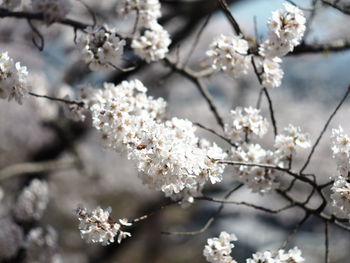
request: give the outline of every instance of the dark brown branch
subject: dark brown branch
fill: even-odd
[[[287,56],[291,56],[307,54],[317,54],[321,53],[338,52],[346,51],[350,49],[350,41],[348,40],[339,40],[331,43],[321,44],[316,44],[318,43],[312,44],[305,44],[305,43],[295,47],[293,51],[287,54]]]
[[[305,163],[301,169],[300,171],[300,175],[306,169],[312,157],[315,150],[324,134],[330,123],[333,118],[348,96],[350,92],[350,84],[345,94],[337,106],[328,119],[323,128],[315,143],[312,148],[310,153]]]
[[[194,199],[198,200],[202,200],[209,201],[217,203],[226,204],[232,204],[240,206],[245,206],[258,210],[263,211],[268,213],[277,214],[281,212],[291,208],[295,206],[294,204],[290,204],[281,208],[277,209],[276,210],[260,206],[242,201],[243,202],[239,202],[225,199],[214,198],[206,196],[201,196],[203,197],[198,197]]]
[[[346,15],[350,15],[350,10],[344,8],[336,4],[329,1],[322,0],[322,2],[323,4],[331,7],[337,10]]]
[[[277,123],[275,117],[273,106],[273,104],[269,94],[266,88],[264,86],[263,91],[268,101],[269,108],[271,120],[273,127],[274,132],[274,136],[276,137],[278,133]]]
[[[329,263],[330,262],[329,259],[329,236],[328,221],[323,222],[325,223],[325,263]]]
[[[64,99],[52,97],[46,95],[42,95],[36,94],[32,92],[29,92],[28,94],[35,97],[48,99],[49,100],[61,102],[68,104],[72,104],[76,105],[80,107],[83,107],[84,106],[84,102],[72,101]]]
[[[205,125],[203,125],[199,123],[193,123],[197,126],[215,135],[228,143],[232,146],[236,148],[238,146],[232,142],[231,141],[229,138],[227,138],[224,136],[218,133],[214,130],[204,126]]]

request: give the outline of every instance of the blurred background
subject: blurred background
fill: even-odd
[[[83,263],[88,262],[141,262],[160,263],[205,262],[202,251],[208,237],[218,236],[221,231],[234,232],[239,240],[233,250],[233,257],[240,263],[257,251],[278,248],[302,216],[301,211],[296,208],[274,215],[243,207],[226,205],[220,216],[208,230],[201,234],[192,236],[163,235],[161,231],[194,231],[200,229],[218,208],[220,204],[198,201],[187,209],[176,206],[168,207],[132,229],[132,237],[118,244],[103,247],[97,244],[86,244],[80,238],[77,219],[72,211],[80,204],[93,208],[99,205],[113,208],[112,214],[117,218],[134,218],[155,210],[167,201],[162,194],[151,191],[138,179],[135,167],[126,157],[104,148],[97,133],[92,127],[89,118],[83,123],[76,123],[64,117],[61,104],[37,98],[29,98],[22,106],[12,102],[0,100],[0,171],[12,165],[29,162],[33,163],[51,161],[67,162],[74,157],[79,157],[79,165],[66,165],[54,170],[28,174],[23,172],[10,177],[0,178],[1,194],[0,217],[8,217],[12,212],[15,201],[24,186],[28,185],[33,178],[47,179],[49,185],[50,201],[42,219],[22,227],[25,232],[33,226],[52,226],[58,234],[57,249],[63,262]],[[106,81],[118,83],[126,79],[140,79],[149,90],[150,95],[164,98],[168,103],[168,114],[200,123],[215,130],[220,131],[207,105],[193,84],[169,69],[161,62],[149,64],[139,61],[135,71],[126,73],[118,72],[90,72],[73,42],[74,32],[72,28],[54,24],[50,26],[34,23],[45,38],[45,48],[41,53],[32,43],[32,38],[37,37],[25,21],[12,18],[1,18],[0,23],[0,52],[8,51],[10,56],[28,67],[31,88],[35,93],[62,97],[72,88],[84,83],[100,84]],[[325,122],[343,95],[350,82],[350,52],[346,50],[339,52],[326,52],[290,55],[283,60],[284,77],[282,86],[269,91],[274,104],[277,122],[280,130],[290,123],[302,127],[303,131],[310,133],[312,143],[316,139]],[[222,33],[226,34],[233,33],[231,26],[214,0],[163,0],[162,5],[163,17],[159,20],[169,32],[173,41],[171,55],[183,63],[189,57],[188,66],[194,69],[209,65],[204,53],[215,36]],[[223,73],[217,73],[204,81],[213,96],[221,114],[227,118],[230,109],[240,106],[256,105],[259,92],[259,85],[253,73],[237,79]],[[349,40],[350,30],[350,17],[317,1],[315,14],[305,43],[329,43],[340,40]],[[266,22],[272,11],[282,7],[283,0],[230,0],[230,8],[245,34],[255,38],[254,16],[259,39],[267,34]],[[324,223],[320,220],[311,217],[293,239],[289,247],[296,245],[301,249],[308,263],[320,262],[324,257]],[[329,128],[306,171],[315,173],[320,182],[325,182],[337,173],[330,149]],[[98,22],[114,26],[122,32],[130,32],[131,21],[118,16],[115,11],[117,0],[84,0],[96,14]],[[333,263],[348,263],[350,239],[350,234],[335,227],[330,227],[330,255]],[[284,204],[276,195],[260,196],[243,187],[232,196],[233,200],[250,202],[272,208],[279,208]],[[204,189],[207,195],[222,197],[226,191],[236,185],[231,168],[227,167],[223,183]],[[345,103],[331,124],[330,128],[342,126],[346,132],[350,132],[349,103]],[[91,18],[80,2],[72,0],[72,9],[67,17],[91,24]],[[226,150],[229,146],[206,131],[198,129],[198,134],[216,142]],[[210,13],[210,19],[201,36],[199,43],[192,53],[196,35]],[[304,14],[309,17],[313,1],[295,0],[296,4],[305,8]],[[309,151],[301,151],[293,165],[297,170],[302,164]],[[273,145],[273,134],[271,129],[261,144],[271,149]],[[305,193],[311,190],[297,184],[295,195]],[[262,114],[269,118],[267,101],[262,100]],[[337,1],[344,6],[350,5],[350,1]],[[130,51],[130,60],[136,59]]]

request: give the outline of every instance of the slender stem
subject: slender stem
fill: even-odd
[[[74,104],[80,107],[83,107],[84,106],[84,102],[72,101],[64,99],[52,97],[45,95],[41,95],[31,92],[28,93],[28,94],[35,97],[48,99],[49,100],[61,102],[68,104]]]
[[[301,169],[300,172],[301,175],[303,172],[307,167],[313,155],[315,150],[323,136],[331,121],[345,101],[348,96],[350,92],[350,84],[346,92],[341,100],[326,122],[321,132],[311,150],[310,154],[309,154],[305,163]]]
[[[325,223],[325,263],[329,263],[330,262],[329,257],[329,232],[328,221],[323,222]]]

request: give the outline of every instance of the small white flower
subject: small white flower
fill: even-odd
[[[284,56],[289,52],[293,50],[296,45],[300,44],[306,28],[305,24],[306,20],[304,15],[302,11],[297,7],[289,3],[284,3],[284,10],[278,10],[273,12],[271,17],[268,22],[269,34],[269,38],[264,41],[259,50],[260,55],[269,58],[280,57]]]
[[[238,107],[234,110],[230,110],[230,117],[229,122],[225,124],[225,131],[226,135],[230,137],[233,141],[237,142],[241,142],[246,140],[246,138],[256,137],[260,137],[260,138],[266,134],[268,130],[268,120],[260,115],[260,110],[251,107],[245,108]]]
[[[27,95],[28,91],[26,84],[27,80],[28,73],[26,67],[21,66],[19,62],[15,63],[12,58],[9,57],[7,52],[5,52],[0,54],[0,98],[6,99],[6,97],[9,101],[13,99],[21,105],[23,101],[23,98]]]
[[[290,156],[295,153],[297,147],[303,148],[307,148],[311,147],[311,142],[309,139],[309,135],[305,133],[302,133],[300,127],[293,126],[292,124],[289,124],[289,126],[285,128],[282,132],[276,136],[275,141],[274,147],[276,148],[276,154],[282,159],[289,159]]]
[[[87,27],[84,34],[80,38],[78,41],[78,48],[81,49],[84,59],[88,64],[90,69],[93,71],[106,70],[113,69],[113,67],[118,65],[122,59],[123,55],[124,47],[126,43],[125,40],[119,38],[116,34],[114,29],[110,29],[105,26],[103,27]]]
[[[248,50],[249,46],[247,41],[242,38],[242,37],[234,35],[230,36],[221,35],[215,39],[210,46],[209,50],[206,52],[207,56],[211,59],[212,63],[212,68],[216,70],[221,70],[232,73],[236,76],[247,74],[250,67],[250,57],[248,54]]]
[[[233,166],[234,176],[241,182],[247,185],[253,192],[261,194],[265,194],[270,192],[280,186],[276,180],[277,174],[274,169],[270,169],[253,166],[239,165]],[[277,157],[273,152],[268,150],[264,150],[259,144],[247,144],[245,143],[237,148],[232,148],[230,158],[234,161],[246,163],[259,164],[278,165],[279,161]]]
[[[124,16],[129,15],[133,12],[138,16],[138,23],[137,27],[139,27],[143,26],[149,28],[153,26],[161,15],[161,6],[158,0],[120,0],[118,1],[117,10],[116,8],[117,13]]]
[[[350,168],[350,139],[348,135],[344,133],[342,127],[337,128],[339,129],[334,129],[333,128],[331,137],[332,143],[332,147],[333,157],[336,161],[338,170],[341,175],[345,177],[348,177],[349,172]]]
[[[337,178],[336,179],[331,189],[333,193],[331,196],[333,206],[336,214],[342,217],[349,218],[350,220],[350,184],[347,180],[347,179],[341,176]]]
[[[86,208],[79,208],[76,210],[76,214],[80,222],[79,227],[82,239],[89,243],[100,243],[103,245],[108,245],[113,242],[117,236],[117,242],[120,243],[124,239],[131,236],[131,234],[127,232],[123,231],[122,226],[131,226],[131,223],[123,224],[119,224],[110,217],[111,207],[105,210],[99,207],[89,212]],[[119,222],[127,223],[127,219],[123,219]]]
[[[133,39],[131,46],[134,50],[136,54],[149,63],[153,61],[157,61],[164,58],[169,51],[169,45],[171,44],[171,40],[168,32],[160,25],[156,24],[150,29],[145,30],[143,34]]]
[[[279,87],[281,84],[284,73],[282,69],[280,64],[282,61],[280,58],[276,57],[272,59],[264,59],[262,63],[262,73],[261,78],[262,82],[262,86],[268,88],[272,88]]]
[[[236,263],[236,261],[232,259],[231,255],[232,248],[235,246],[230,242],[235,241],[237,241],[237,237],[233,234],[229,234],[226,232],[221,232],[219,237],[217,238],[209,238],[207,241],[207,245],[205,245],[203,252],[203,254],[208,262],[215,263]]]

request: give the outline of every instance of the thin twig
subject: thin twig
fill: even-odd
[[[228,143],[232,146],[236,148],[238,146],[232,142],[229,138],[227,138],[224,136],[218,133],[214,130],[207,127],[199,123],[195,123],[193,124],[215,135]]]
[[[204,30],[208,24],[210,20],[212,13],[210,13],[205,19],[204,23],[203,23],[195,37],[194,43],[191,46],[191,48],[188,54],[185,59],[184,64],[183,62],[183,67],[186,67],[191,57],[194,52],[194,51],[198,45],[199,41],[201,36],[204,31]]]
[[[233,200],[222,199],[205,196],[200,196],[202,197],[197,197],[194,199],[198,200],[202,200],[209,201],[217,203],[226,204],[232,204],[240,206],[245,206],[269,213],[271,213],[276,214],[291,208],[295,206],[294,204],[288,204],[288,205],[276,210],[260,206],[242,201],[243,202],[231,201]]]
[[[27,19],[28,24],[32,30],[35,34],[35,35],[39,37],[40,41],[40,44],[38,44],[35,38],[35,36],[32,37],[32,41],[35,46],[40,50],[38,51],[43,51],[45,45],[45,41],[43,36],[40,32],[33,24],[30,19]]]
[[[301,175],[303,172],[307,167],[313,155],[313,154],[321,139],[329,125],[331,121],[348,96],[350,92],[350,84],[346,92],[341,100],[337,106],[328,119],[323,128],[315,143],[312,148],[310,153],[305,163],[301,169],[300,172]]]
[[[203,227],[196,231],[184,232],[162,232],[163,234],[172,235],[189,235],[191,236],[200,234],[206,231],[212,224],[220,214],[224,207],[224,203],[221,203],[220,207],[216,210],[216,211],[207,221]],[[225,196],[224,198],[227,199],[235,192],[243,186],[243,184],[239,184],[239,185],[230,190]]]
[[[274,132],[274,136],[276,137],[278,133],[277,123],[275,117],[273,106],[273,104],[269,94],[266,88],[264,86],[263,90],[263,94],[264,93],[268,101],[269,108],[271,120],[273,127]]]
[[[289,243],[293,237],[298,231],[301,227],[306,221],[310,216],[310,214],[308,213],[306,213],[302,220],[296,224],[296,225],[290,233],[286,239],[282,244],[279,249],[285,249],[286,247]]]
[[[57,98],[45,95],[41,95],[31,92],[28,93],[28,94],[35,97],[48,99],[49,100],[61,102],[68,104],[72,104],[76,105],[80,107],[83,107],[84,106],[84,102],[74,101],[67,100],[65,99]]]
[[[346,15],[350,15],[350,10],[343,8],[336,4],[329,1],[322,0],[322,3],[335,9]]]
[[[329,236],[328,221],[323,222],[325,223],[325,263],[329,263],[330,262],[329,259]]]

